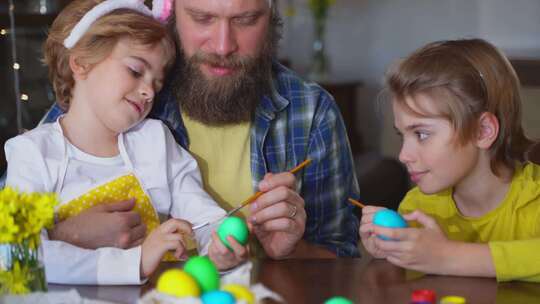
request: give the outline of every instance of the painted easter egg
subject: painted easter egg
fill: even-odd
[[[216,290],[204,294],[201,298],[203,304],[233,304],[236,302],[234,297],[231,293],[224,291]]]
[[[238,284],[228,284],[224,286],[223,285],[222,290],[230,293],[234,296],[237,301],[243,301],[247,303],[248,304],[254,304],[255,302],[255,297],[251,291],[246,287],[242,285]]]
[[[353,302],[348,299],[344,297],[338,296],[334,297],[333,297],[324,302],[324,304],[353,304]]]
[[[184,266],[184,271],[192,276],[198,284],[203,293],[204,293],[218,289],[220,284],[219,272],[214,264],[208,257],[204,256],[194,256],[187,260]]]
[[[404,228],[408,227],[407,223],[401,215],[395,211],[390,209],[381,209],[374,214],[373,223],[376,225],[388,228]],[[392,239],[382,235],[377,236],[384,240],[392,240]]]
[[[158,280],[156,288],[160,292],[168,294],[173,296],[180,297],[199,297],[201,292],[199,286],[193,277],[187,273],[181,270],[177,269],[170,269],[161,274]]]
[[[246,245],[248,240],[249,231],[247,226],[244,220],[238,217],[227,217],[221,224],[218,229],[217,233],[219,237],[223,243],[228,248],[232,250],[232,248],[226,238],[230,235],[237,241],[242,245]]]

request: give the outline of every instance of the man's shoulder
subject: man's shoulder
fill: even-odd
[[[329,100],[333,100],[333,98],[322,86],[315,82],[310,81],[303,78],[295,72],[288,68],[278,62],[273,62],[273,68],[274,82],[277,92],[283,97],[291,101],[299,99],[312,101]]]

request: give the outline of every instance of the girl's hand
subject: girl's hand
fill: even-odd
[[[452,253],[457,243],[449,240],[434,219],[420,211],[418,210],[403,216],[408,221],[418,221],[424,228],[410,228],[394,229],[375,226],[373,232],[394,239],[390,241],[382,240],[378,238],[374,239],[376,250],[382,253],[390,263],[409,269],[435,274],[448,274],[452,273],[452,263],[449,257]]]
[[[361,221],[359,229],[359,235],[363,245],[366,250],[375,258],[386,258],[385,254],[375,246],[375,240],[377,237],[374,232],[374,228],[373,219],[374,215],[378,210],[387,209],[383,207],[371,206],[365,206],[362,210],[362,214]]]
[[[174,256],[177,258],[185,258],[185,244],[184,235],[191,235],[192,233],[191,224],[187,221],[176,219],[169,219],[151,232],[142,244],[141,261],[140,268],[141,278],[147,278],[153,273],[160,263],[163,256],[168,250],[175,251]]]
[[[248,248],[243,246],[236,241],[232,236],[228,236],[227,239],[233,251],[229,250],[221,241],[217,235],[215,231],[212,231],[212,241],[209,247],[208,253],[209,257],[216,265],[219,270],[225,270],[234,267],[247,260],[249,256],[249,252]]]

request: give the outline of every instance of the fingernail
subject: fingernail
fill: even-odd
[[[260,189],[268,187],[268,182],[265,181],[261,181],[259,185],[259,187]]]
[[[250,222],[252,223],[256,223],[256,217],[255,216],[251,216],[249,219]]]
[[[250,206],[250,210],[253,211],[255,211],[257,209],[258,205],[257,203],[252,203]]]

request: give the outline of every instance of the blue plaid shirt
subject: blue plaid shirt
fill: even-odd
[[[308,158],[313,162],[296,175],[300,195],[304,198],[307,216],[306,229],[303,238],[308,242],[324,246],[340,256],[355,257],[360,256],[357,246],[359,221],[353,213],[353,208],[347,201],[348,197],[359,198],[359,190],[345,126],[339,110],[332,97],[317,84],[305,82],[292,72],[278,63],[274,63],[272,96],[263,96],[255,114],[251,129],[251,164],[252,182],[255,189],[266,173],[287,171]],[[183,122],[178,101],[174,97],[170,84],[166,84],[160,93],[149,117],[162,120],[172,131],[178,143],[185,149],[189,149],[189,138]],[[44,122],[53,122],[63,112],[56,104],[45,117]]]

